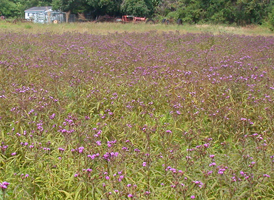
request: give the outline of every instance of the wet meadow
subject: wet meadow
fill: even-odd
[[[274,36],[247,35],[226,33],[214,34],[209,32],[193,33],[181,33],[177,31],[158,32],[153,30],[145,32],[116,32],[105,34],[93,34],[85,32],[49,32],[38,33],[6,31],[0,31],[0,199],[167,199],[274,199],[274,105]]]

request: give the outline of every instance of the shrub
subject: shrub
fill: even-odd
[[[268,18],[268,25],[270,30],[273,31],[274,31],[274,7],[272,7],[272,11],[269,13]]]
[[[31,29],[32,27],[32,26],[28,24],[24,26],[26,30],[27,29]]]

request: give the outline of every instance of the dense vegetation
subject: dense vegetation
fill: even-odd
[[[49,32],[36,34],[32,33],[0,31],[0,139],[0,199],[172,199],[273,199],[274,175],[274,126],[273,122],[274,114],[274,68],[273,64],[274,46],[274,37],[234,35],[230,34],[213,35],[209,33],[196,34],[192,33],[184,34],[177,32],[114,33],[106,35],[97,35],[85,33],[67,32],[60,34]]]
[[[215,23],[223,23],[240,25],[253,24],[260,24],[267,22],[270,27],[274,28],[274,2],[270,0],[188,0],[165,0],[167,1],[159,0],[1,0],[0,5],[0,12],[7,17],[22,17],[25,9],[35,6],[53,6],[54,9],[61,9],[62,11],[76,13],[85,13],[95,17],[99,15],[114,15],[131,14],[139,16],[166,18],[172,18],[176,20],[180,18],[185,22],[190,23],[202,23],[206,22]]]

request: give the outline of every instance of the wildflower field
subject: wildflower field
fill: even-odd
[[[103,35],[86,33],[71,32],[55,33],[51,32],[31,33],[1,31],[0,37],[0,199],[112,199],[274,199],[274,193],[274,105],[274,36],[251,36],[232,34],[227,34],[163,32],[152,31],[139,33],[135,32],[111,33]]]

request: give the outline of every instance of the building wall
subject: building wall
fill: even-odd
[[[33,22],[36,23],[43,23],[41,24],[47,23],[51,23],[55,20],[59,21],[57,22],[60,23],[65,22],[65,14],[61,12],[58,12],[54,11],[50,12],[50,16],[45,12],[41,11],[42,12],[26,12],[25,10],[25,19],[29,20],[33,19]],[[51,18],[49,20],[48,17],[50,17]]]
[[[28,13],[30,12],[25,12],[25,19],[29,19],[27,20],[33,19],[33,22],[36,23],[45,23],[46,15],[44,12],[39,12],[33,13],[35,12]]]

